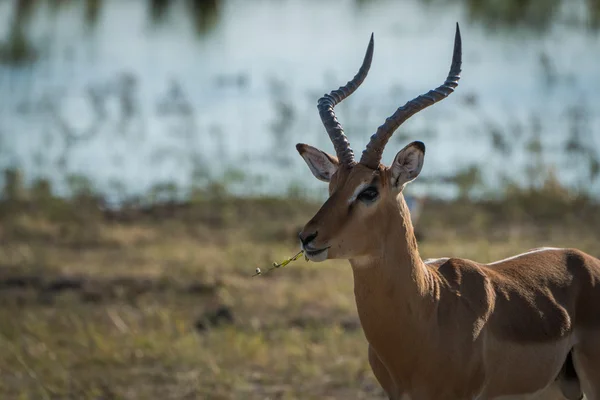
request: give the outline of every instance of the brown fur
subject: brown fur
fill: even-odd
[[[578,376],[588,399],[600,399],[600,264],[600,260],[575,249],[554,249],[527,254],[490,265],[457,258],[444,259],[425,264],[420,257],[409,213],[400,189],[392,188],[390,170],[382,166],[374,171],[358,163],[352,167],[340,167],[330,180],[330,197],[304,229],[302,233],[319,232],[313,242],[316,248],[329,246],[328,258],[348,258],[353,268],[357,309],[364,332],[369,343],[369,358],[374,374],[391,399],[488,399],[537,393],[538,398],[557,399],[559,389],[574,383],[572,393],[580,393]],[[347,201],[359,184],[372,181],[379,187],[380,199],[372,206],[348,205]],[[565,373],[565,360],[571,361],[571,376]]]

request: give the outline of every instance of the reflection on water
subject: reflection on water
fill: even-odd
[[[298,140],[333,151],[315,110],[318,97],[350,79],[359,65],[371,31],[375,31],[376,47],[371,74],[357,93],[336,108],[356,153],[379,124],[403,102],[441,83],[449,66],[455,20],[461,22],[464,50],[463,75],[458,91],[447,100],[409,120],[395,135],[383,156],[388,162],[407,141],[421,139],[429,146],[422,182],[412,190],[447,196],[480,193],[504,182],[538,182],[552,166],[560,179],[572,187],[598,190],[600,135],[600,82],[598,70],[600,0],[429,0],[425,1],[357,0],[350,2],[297,0],[256,2],[207,0],[125,2],[117,0],[47,1],[20,0],[0,3],[0,168],[19,166],[29,178],[46,176],[65,191],[70,173],[88,176],[99,189],[118,196],[145,191],[150,187],[168,182],[184,188],[222,178],[236,190],[251,192],[280,192],[293,187],[324,188],[313,180],[293,148]]]

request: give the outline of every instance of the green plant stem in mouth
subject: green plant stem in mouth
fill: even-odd
[[[280,263],[278,263],[274,262],[272,266],[264,272],[265,274],[275,269],[279,268],[284,267],[293,261],[297,260],[304,254],[304,250],[300,250],[299,252],[292,257],[285,260]],[[255,274],[252,275],[253,277],[258,275],[262,275],[263,273],[260,268],[256,268]],[[305,257],[307,262],[309,260]]]

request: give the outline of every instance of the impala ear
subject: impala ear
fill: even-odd
[[[423,165],[425,150],[425,144],[419,141],[416,141],[411,143],[397,153],[391,167],[391,183],[394,188],[401,189],[408,183],[416,178],[419,174]]]
[[[337,158],[326,153],[316,148],[306,144],[299,143],[295,147],[307,164],[314,176],[318,179],[325,182],[329,182],[333,174],[337,171],[339,164]]]

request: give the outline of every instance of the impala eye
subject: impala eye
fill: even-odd
[[[378,196],[378,192],[376,188],[374,187],[368,187],[359,194],[357,198],[359,200],[368,203],[374,201]]]

